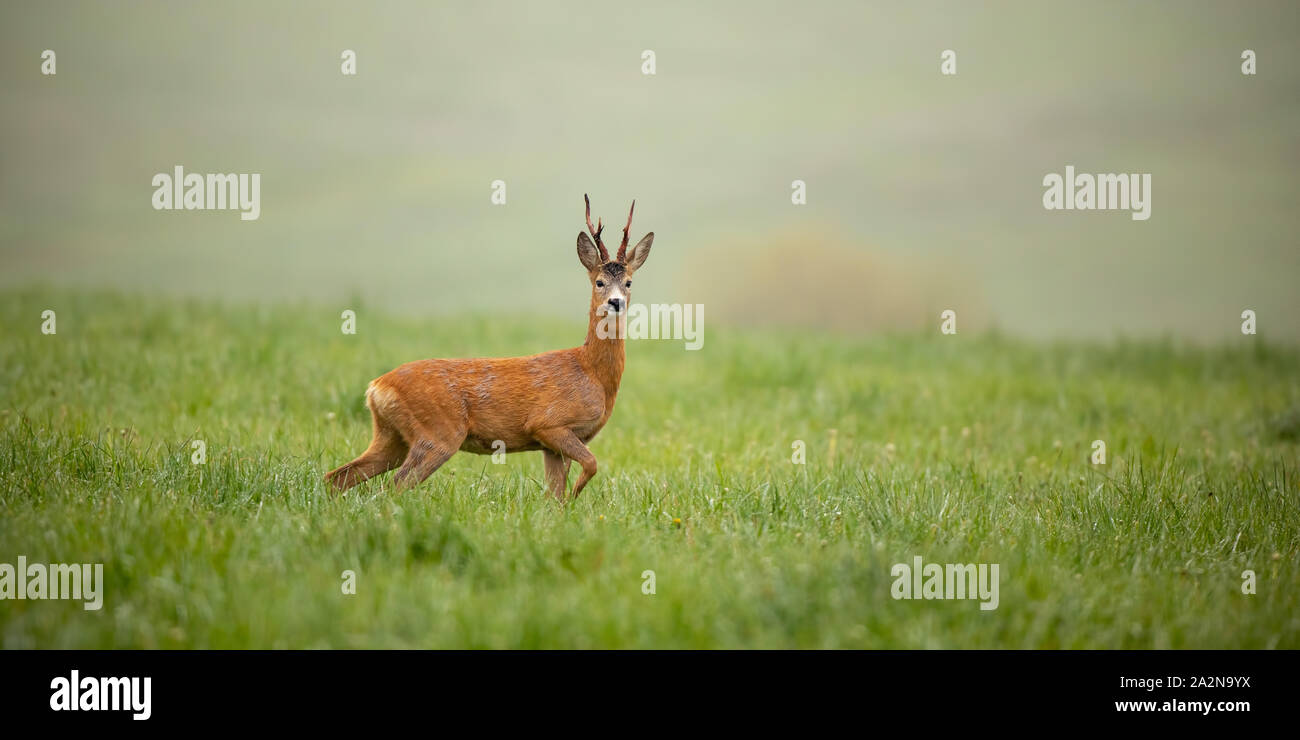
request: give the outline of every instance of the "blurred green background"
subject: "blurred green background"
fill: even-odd
[[[587,3],[81,3],[8,4],[0,24],[0,251],[0,287],[34,284],[160,292],[241,302],[302,301],[347,308],[354,301],[414,315],[523,312],[579,318],[586,314],[586,285],[574,254],[584,191],[607,222],[620,222],[631,198],[638,201],[635,236],[655,230],[655,250],[634,297],[638,301],[704,303],[711,322],[821,324],[848,331],[935,327],[941,308],[957,308],[962,330],[993,326],[1028,337],[1172,335],[1200,341],[1238,336],[1241,310],[1257,310],[1261,335],[1286,342],[1300,338],[1295,167],[1300,160],[1300,77],[1297,3]],[[1122,212],[1048,212],[1041,207],[1042,177],[1071,164],[1086,172],[1151,172],[1153,217],[1138,223]],[[179,165],[191,172],[256,172],[262,175],[262,218],[245,223],[233,212],[153,211],[151,177]],[[1258,54],[1258,75],[1241,75],[1239,54],[1248,47]],[[358,76],[339,74],[343,49],[358,52]],[[790,182],[807,181],[808,205],[790,205]],[[957,76],[938,73],[943,49],[957,51]],[[40,54],[56,50],[58,75],[40,75]],[[508,205],[492,206],[490,183],[506,180]],[[657,75],[641,74],[641,52],[656,51]]]

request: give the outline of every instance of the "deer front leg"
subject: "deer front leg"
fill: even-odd
[[[539,431],[534,435],[536,439],[551,451],[578,463],[582,467],[582,471],[574,486],[572,496],[575,500],[588,481],[597,473],[597,460],[590,450],[570,429],[559,427]]]
[[[544,448],[542,451],[544,458],[547,488],[558,500],[563,501],[566,492],[567,480],[571,462],[560,454]]]

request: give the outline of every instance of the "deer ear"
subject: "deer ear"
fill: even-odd
[[[582,264],[589,272],[597,269],[602,263],[599,253],[596,246],[588,235],[584,232],[580,232],[577,239],[577,253]]]
[[[641,267],[648,257],[654,237],[654,233],[650,232],[638,242],[627,259],[627,271],[634,272]]]

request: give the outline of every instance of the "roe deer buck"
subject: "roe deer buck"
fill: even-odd
[[[612,260],[601,238],[603,223],[591,224],[589,199],[584,195],[588,233],[579,232],[576,251],[592,285],[587,337],[583,346],[522,357],[465,359],[431,359],[406,363],[371,382],[365,395],[373,419],[373,439],[362,456],[330,472],[325,478],[341,491],[401,465],[393,480],[399,490],[422,482],[459,450],[492,455],[495,440],[504,443],[506,453],[540,450],[544,456],[546,485],[557,499],[564,500],[571,461],[576,461],[583,469],[571,492],[575,498],[597,472],[597,460],[586,444],[602,429],[612,414],[625,362],[626,316],[632,276],[647,260],[655,234],[649,233],[627,254],[634,200],[618,251]]]

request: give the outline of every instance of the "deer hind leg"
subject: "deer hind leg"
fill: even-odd
[[[542,451],[544,458],[547,488],[558,500],[563,501],[566,492],[568,475],[571,461],[560,454],[544,448]]]
[[[325,478],[338,490],[346,490],[368,479],[398,467],[407,455],[408,447],[399,432],[385,421],[372,407],[373,433],[372,441],[366,451],[356,459],[328,473]]]
[[[456,453],[464,439],[463,433],[457,441],[443,441],[431,436],[423,436],[412,442],[408,454],[394,478],[394,485],[400,491],[417,485],[425,480]]]
[[[572,498],[576,498],[585,486],[597,472],[597,461],[590,449],[569,429],[562,427],[542,430],[534,435],[537,440],[552,451],[578,463],[583,470],[573,487]]]

